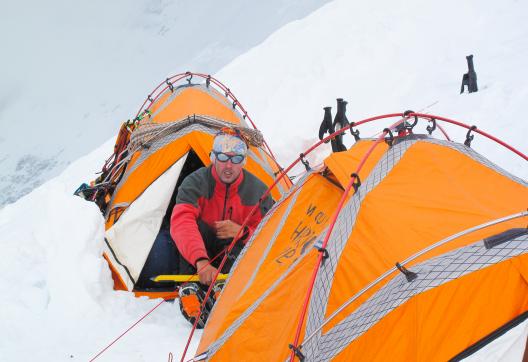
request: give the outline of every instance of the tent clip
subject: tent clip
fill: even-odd
[[[193,74],[189,71],[188,70],[185,74],[190,77],[186,79],[189,85],[190,85],[193,77]]]
[[[429,135],[432,135],[432,133],[436,128],[436,119],[434,118],[432,118],[428,121],[431,122],[432,122],[432,126],[428,125],[426,128],[427,131]]]
[[[150,93],[147,98],[149,102],[150,101],[152,104],[154,101],[154,100],[151,95]]]
[[[280,173],[282,173],[284,171],[284,167],[283,169],[280,165],[278,166],[279,170],[273,173],[276,178]]]
[[[410,271],[399,263],[398,261],[395,265],[398,270],[404,274],[408,282],[411,282],[417,278],[417,273]]]
[[[471,135],[471,132],[477,129],[477,126],[473,125],[468,131],[466,135],[466,139],[464,143],[465,146],[470,147],[471,147],[471,143],[474,138],[474,135]]]
[[[305,361],[305,357],[303,353],[301,352],[299,347],[296,347],[291,344],[289,344],[289,349],[293,350],[294,354],[298,357],[301,362],[303,362]]]
[[[352,185],[356,193],[361,185],[361,181],[359,175],[356,173],[352,173],[351,176],[351,178],[355,178],[353,185]]]
[[[230,89],[228,88],[226,88],[225,93],[225,97],[228,97],[231,93]]]
[[[300,153],[300,155],[299,157],[302,163],[305,167],[306,171],[310,171],[311,169],[310,164],[309,166],[309,161],[305,159],[305,157],[304,153]]]
[[[166,78],[166,83],[168,86],[171,92],[174,92],[174,87],[172,82],[170,82],[169,78]]]
[[[356,142],[360,140],[360,135],[359,137],[360,131],[358,129],[354,130],[353,127],[355,126],[355,122],[352,122],[349,129],[351,134],[354,138]]]
[[[418,122],[418,118],[415,114],[414,118],[414,122],[411,124],[406,121],[404,121],[403,125],[405,129],[411,132]],[[408,110],[403,113],[403,116],[408,118],[410,114],[412,114],[415,112],[411,110]]]
[[[236,100],[234,100],[232,104],[233,109],[235,109],[238,104],[238,101]]]
[[[314,246],[318,251],[322,253],[323,257],[323,261],[330,257],[327,249],[322,247],[323,246],[316,246],[318,245]]]
[[[211,75],[208,75],[206,79],[206,87],[209,88],[211,81]]]
[[[390,146],[394,145],[393,144],[394,138],[392,131],[388,128],[386,128],[382,131],[389,134],[389,138],[385,138],[385,142]]]

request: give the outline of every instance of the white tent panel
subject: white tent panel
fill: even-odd
[[[187,158],[187,153],[181,158],[154,182],[126,209],[117,222],[106,233],[106,237],[115,255],[121,264],[125,265],[133,278],[137,281],[160,228],[182,168]],[[126,282],[129,290],[133,287],[133,281],[127,278]],[[121,275],[127,277],[126,273]]]
[[[468,362],[518,362],[522,361],[528,337],[528,320],[526,320],[505,333],[470,356],[461,361]]]

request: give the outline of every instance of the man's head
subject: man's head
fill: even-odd
[[[220,179],[224,183],[229,184],[235,181],[239,176],[246,162],[247,146],[245,142],[239,134],[232,130],[224,127],[215,137],[211,154],[211,160]]]

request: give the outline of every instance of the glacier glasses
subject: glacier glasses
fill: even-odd
[[[218,161],[223,162],[223,163],[228,161],[230,159],[232,164],[239,164],[243,162],[245,158],[245,156],[241,155],[228,155],[224,153],[220,152],[217,152],[213,151],[213,153]]]

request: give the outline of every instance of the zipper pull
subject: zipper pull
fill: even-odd
[[[228,219],[231,220],[232,218],[232,214],[233,208],[231,205],[228,210]]]

